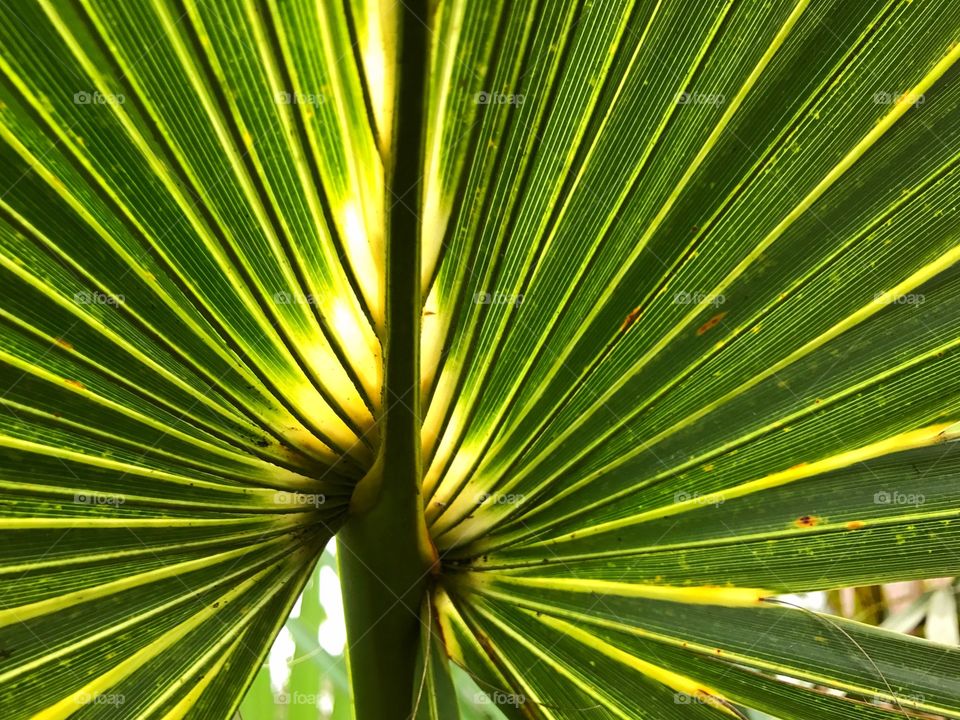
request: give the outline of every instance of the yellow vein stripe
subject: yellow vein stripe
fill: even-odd
[[[508,687],[509,683],[484,649],[444,589],[438,586],[434,592],[433,597],[434,605],[437,611],[437,617],[441,630],[441,635],[447,654],[454,662],[462,667],[467,667],[468,665],[460,640],[462,638],[469,642],[476,656],[483,660],[485,668],[501,685],[504,689]]]
[[[568,513],[538,526],[525,523],[523,530],[501,533],[478,541],[474,547],[479,552],[485,552],[517,542],[528,537],[534,532],[541,534],[548,528],[553,527],[565,520],[611,502],[628,496],[640,488],[647,487],[675,476],[692,467],[704,464],[768,433],[865,390],[887,378],[894,377],[903,371],[914,368],[960,344],[959,340],[936,348],[901,365],[874,376],[860,383],[843,389],[843,391],[777,420],[751,432],[701,454],[692,456],[687,460],[645,480],[639,481],[633,486],[609,495],[603,499],[586,504],[575,513]],[[543,500],[538,509],[545,508],[610,470],[608,466],[569,486],[555,495]],[[912,517],[919,519],[952,515],[950,512],[865,520],[865,524],[884,524],[908,520]],[[661,547],[692,547],[702,544],[715,544],[714,540],[697,543],[666,545]],[[828,530],[835,526],[825,523],[813,529],[805,529],[806,533]],[[958,433],[956,429],[947,428],[944,439],[948,440]],[[609,555],[616,555],[621,553],[613,552]],[[742,536],[746,539],[753,536]]]
[[[154,0],[153,7],[164,28],[164,34],[190,83],[231,168],[249,208],[257,220],[259,227],[277,258],[284,257],[271,223],[242,161],[243,156],[234,143],[225,122],[197,65],[196,59],[186,46],[177,25],[179,18],[174,18],[166,4]],[[234,272],[234,265],[220,247],[219,242],[207,246],[220,266],[234,282],[234,286],[267,336],[275,341],[279,339],[270,326],[270,321],[255,308],[259,301]],[[187,14],[202,40],[206,37],[199,20],[195,2],[186,2]],[[286,280],[296,286],[290,267],[285,261],[278,264]],[[233,247],[239,250],[237,240],[225,225],[220,227]],[[250,272],[253,278],[257,277],[245,255],[238,251],[239,260]],[[199,178],[193,178],[199,193],[207,200],[206,183],[198,182]],[[180,157],[185,171],[193,175],[193,166],[186,158]],[[178,143],[170,142],[171,149],[180,156],[182,152]],[[208,44],[205,49],[212,64],[217,66]],[[275,345],[281,351],[288,350],[281,341]],[[241,118],[234,117],[239,126],[244,127]],[[207,203],[213,213],[216,204]],[[254,148],[248,147],[245,152],[254,152]],[[157,118],[157,122],[165,124],[163,120]],[[169,134],[168,138],[175,138],[175,134]]]
[[[315,492],[321,487],[325,487],[322,480],[314,479],[262,460],[252,455],[239,456],[235,459],[244,468],[230,467],[225,468],[209,463],[200,463],[195,459],[155,447],[150,449],[149,457],[157,457],[178,464],[202,464],[208,473],[215,474],[260,486],[300,492]],[[79,435],[88,434],[100,439],[121,443],[129,446],[135,444],[129,440],[55,415],[42,410],[0,398],[0,406],[7,406],[14,409],[13,412],[41,418],[48,422],[81,431]],[[138,444],[137,449],[143,450],[143,446]]]
[[[665,432],[654,439],[666,437],[683,427],[706,412],[738,396],[800,358],[872,315],[910,289],[932,277],[928,266],[901,283],[894,289],[878,294],[871,304],[851,315],[823,334],[778,363],[745,381],[734,390],[714,403],[687,417],[682,424],[673,425]],[[719,343],[699,358],[682,374],[677,376],[633,410],[634,416],[668,394],[683,378],[716,357],[716,352],[725,347],[733,340],[742,335],[747,328],[754,326],[758,319],[771,308],[764,308],[761,312],[740,324],[728,339]],[[879,215],[861,235],[866,236],[886,217],[918,195],[912,190],[900,198],[889,208]],[[883,376],[893,374],[892,370],[863,382],[859,387],[866,387]],[[789,294],[807,280],[812,274],[797,281],[785,292]],[[940,266],[945,270],[951,263],[949,256]],[[937,349],[941,351],[951,348],[956,343],[950,343]],[[819,272],[829,265],[825,263],[811,273]],[[894,369],[898,371],[910,366],[909,362]],[[959,156],[955,156],[944,168],[949,167]],[[600,473],[615,465],[616,461],[611,465]],[[935,179],[934,174],[928,180]]]
[[[113,109],[128,133],[179,206],[191,221],[192,225],[226,276],[230,277],[251,315],[282,354],[287,349],[272,332],[269,322],[259,310],[259,304],[236,275],[232,265],[223,253],[219,243],[211,240],[193,207],[182,194],[179,186],[168,177],[168,169],[154,156],[137,131],[130,123],[128,116],[118,108]],[[214,113],[209,96],[197,86],[196,91],[229,159],[248,202],[267,238],[272,244],[276,257],[282,257],[262,207],[253,194],[249,179],[238,166],[239,160],[236,150],[226,137],[219,114]],[[62,36],[67,39],[75,55],[91,76],[99,79],[95,68],[89,68],[89,60],[75,43],[69,32],[52,7],[44,7]],[[168,37],[180,57],[185,70],[196,86],[196,73],[194,67],[186,63],[179,52],[182,48],[172,26],[167,26]],[[297,284],[287,264],[283,262],[282,269],[289,283]],[[179,154],[179,149],[171,144],[172,150],[177,153],[186,172],[190,173],[190,167]],[[191,289],[195,289],[178,270],[177,277]],[[193,178],[199,194],[204,195],[204,185]],[[159,10],[162,21],[168,20],[167,15]],[[222,232],[229,234],[228,227],[221,225]],[[166,258],[164,251],[157,246],[157,251]],[[258,381],[252,379],[251,383],[259,387]],[[239,256],[244,263],[243,253]],[[151,236],[141,228],[146,236]],[[245,368],[240,369],[245,372],[250,372]]]
[[[46,437],[56,436],[58,432],[65,432],[71,436],[86,435],[111,443],[116,443],[142,450],[143,445],[125,436],[121,436],[97,427],[91,427],[88,422],[79,422],[62,417],[42,409],[0,397],[0,406],[9,408],[12,414],[29,416],[30,425],[37,429],[42,428],[50,434],[44,433]],[[263,463],[260,459],[248,454],[238,454],[230,459],[230,465],[222,466],[207,459],[202,460],[154,446],[149,454],[153,457],[158,457],[175,464],[192,465],[201,465],[204,471],[268,485],[268,476],[276,471],[276,466]],[[72,383],[65,383],[65,389],[74,390]],[[53,431],[47,425],[54,425],[57,429]]]
[[[123,403],[116,402],[84,387],[79,387],[74,383],[68,382],[68,378],[62,377],[42,367],[0,350],[0,361],[64,389],[79,395],[92,402],[126,416],[135,422],[160,430],[166,435],[178,438],[189,444],[205,450],[210,453],[241,462],[250,456],[235,449],[205,440],[160,421],[156,420],[149,415],[140,412]]]
[[[576,674],[570,671],[542,648],[532,643],[522,634],[501,620],[497,616],[480,605],[476,605],[476,610],[521,645],[525,647],[542,662],[574,685],[578,687],[587,695],[598,701],[604,710],[625,720],[633,719],[609,701],[611,700]],[[587,707],[579,710],[587,711]]]
[[[193,679],[196,674],[202,671],[203,673],[193,687],[176,705],[180,712],[173,717],[183,717],[202,694],[205,689],[221,670],[223,666],[243,643],[243,632],[256,614],[272,597],[273,593],[267,593],[252,609],[244,613],[243,620],[237,624],[227,626],[231,628],[195,662],[186,670],[179,675],[176,681],[167,686],[161,694],[141,713],[141,717],[150,717],[173,696]],[[217,660],[212,666],[208,665],[215,660]]]
[[[120,683],[146,663],[158,657],[208,620],[220,613],[230,604],[258,584],[267,575],[274,570],[268,567],[220,596],[219,601],[208,606],[187,620],[158,638],[142,649],[59,702],[35,715],[33,720],[62,720],[69,717],[84,707],[93,699]],[[238,633],[261,606],[269,600],[279,587],[275,585],[261,597],[253,608],[247,610],[242,619],[235,623],[228,632],[228,636]]]
[[[339,53],[334,38],[335,11],[317,2],[316,9],[320,38],[319,49],[330,86],[330,92],[337,107],[336,117],[340,123],[336,137],[344,144],[344,160],[351,166],[347,179],[347,196],[338,198],[340,207],[335,207],[341,245],[372,319],[377,335],[384,338],[385,326],[385,239],[381,230],[385,221],[383,210],[376,201],[383,202],[385,193],[384,164],[371,165],[374,161],[387,159],[389,151],[383,146],[379,156],[374,141],[365,128],[350,127],[348,106],[357,100],[364,79],[363,68],[356,68],[357,75],[353,76],[346,68],[351,67],[352,53]],[[324,155],[315,122],[304,122],[313,154],[319,159]],[[363,61],[373,63],[382,70],[383,52],[369,52],[377,47],[376,39],[363,49]],[[377,117],[377,126],[383,130],[379,135],[380,142],[389,144],[392,135],[381,122],[386,119]],[[371,10],[372,21],[376,22],[378,13]],[[362,27],[357,27],[358,34],[362,35]],[[292,69],[295,63],[287,62]],[[273,14],[278,17],[275,6]],[[284,26],[277,22],[278,29]]]
[[[228,551],[207,557],[181,562],[123,578],[96,586],[79,590],[26,605],[0,611],[0,627],[23,622],[38,617],[51,614],[77,605],[106,597],[121,592],[185,574],[200,569],[212,567],[225,562],[238,559],[252,552],[272,546],[279,546],[290,543],[290,537],[281,537],[258,544]]]
[[[263,460],[253,455],[238,455],[230,460],[244,467],[228,466],[224,467],[208,462],[204,462],[157,447],[152,447],[145,456],[168,460],[176,464],[201,464],[208,473],[261,486],[303,492],[314,492],[325,485],[322,480],[309,477]],[[138,445],[129,439],[58,416],[50,412],[9,400],[0,398],[0,406],[10,407],[14,413],[26,414],[53,424],[81,431],[71,437],[87,435],[128,446],[133,445],[139,450],[143,451],[143,445]],[[70,436],[70,433],[51,432],[41,435],[46,438]],[[31,427],[38,429],[44,425],[31,423]]]
[[[960,261],[960,244],[932,262],[921,268],[889,290],[878,294],[867,304],[842,320],[783,359],[741,384],[736,389],[685,419],[657,438],[658,440],[680,429],[758,384],[818,349],[845,332],[860,324],[872,316],[895,303],[896,299],[907,294]]]
[[[445,589],[438,585],[433,592],[432,599],[445,646],[450,657],[464,658],[453,625],[456,620],[458,625],[463,625],[463,621]]]
[[[694,679],[640,659],[602,640],[581,628],[554,617],[546,615],[535,616],[533,612],[526,610],[528,614],[535,617],[540,622],[557,630],[563,634],[603,654],[617,662],[633,669],[678,692],[697,699],[719,711],[734,717],[740,717],[730,710],[733,703],[719,691]]]
[[[819,410],[821,411],[852,396],[863,392],[884,381],[916,368],[935,358],[938,358],[960,345],[960,338],[936,347],[924,354],[917,356],[900,365],[885,370],[828,397],[821,398],[819,403],[814,403],[744,435],[727,442],[720,446],[692,457],[686,461],[654,476],[636,487],[649,485],[676,475],[687,469],[704,463],[784,426],[802,419]],[[543,503],[544,508],[574,489],[586,484],[608,471],[618,463],[614,463],[594,472]],[[673,426],[665,432],[658,435],[648,442],[652,444],[672,434]],[[612,500],[631,494],[633,487],[612,495],[605,500]],[[603,503],[586,505],[582,510],[586,510]],[[702,417],[703,412],[698,410],[697,417]],[[726,402],[728,398],[723,398],[718,403]],[[717,407],[716,403],[711,409]]]
[[[756,260],[858,160],[878,141],[883,134],[913,106],[908,100],[898,103],[847,154],[808,194],[751,252],[678,323],[634,364],[630,373],[623,374],[614,385],[597,398],[593,407],[599,407],[614,394],[652,358],[665,349],[670,342],[695,320],[706,307],[731,284]],[[775,367],[782,367],[784,362],[792,362],[827,340],[884,307],[894,295],[885,293],[860,311],[793,353]],[[920,97],[960,58],[960,42],[904,97]],[[929,271],[935,269],[927,278],[931,277],[960,259],[960,246],[913,275],[897,287],[908,286]],[[527,472],[565,440],[589,418],[589,412],[585,412],[580,419],[557,436],[527,468]],[[604,438],[598,437],[594,445]]]
[[[325,495],[314,490],[309,493],[267,490],[258,488],[244,493],[249,498],[268,502],[253,502],[242,505],[201,500],[195,501],[154,496],[113,493],[83,488],[30,484],[0,480],[0,488],[22,496],[28,494],[44,496],[83,495],[107,494],[118,505],[137,503],[154,506],[211,510],[222,510],[235,512],[244,508],[257,511],[272,512],[280,511],[297,512],[306,507],[314,508],[319,504],[326,504],[327,499]],[[199,481],[185,481],[177,484],[199,486],[203,484]],[[141,474],[147,477],[156,477],[149,469],[144,469]],[[215,486],[217,490],[228,489],[230,486]],[[123,476],[136,474],[131,471],[125,471]],[[240,488],[242,494],[244,489]]]
[[[531,544],[531,546],[551,544],[597,534],[693,510],[714,503],[720,503],[768,489],[777,487],[890,454],[938,444],[960,437],[957,424],[947,422],[902,433],[871,444],[810,463],[800,465],[730,488],[706,494],[700,497],[657,508],[625,518],[604,523],[551,540]]]
[[[358,0],[350,5],[354,16],[361,53],[363,82],[369,93],[374,114],[379,152],[385,163],[389,163],[392,151],[392,129],[396,99],[398,48],[399,24],[398,12],[395,3],[372,0]]]
[[[824,521],[811,528],[800,528],[796,527],[705,539],[701,540],[630,547],[615,550],[584,553],[564,553],[559,562],[568,563],[599,558],[610,558],[631,557],[697,548],[730,546],[762,540],[787,542],[797,537],[840,531],[850,531],[849,520],[837,521]],[[960,517],[960,507],[945,510],[924,512],[857,520],[857,529],[881,528],[893,525],[910,525]],[[508,569],[515,570],[542,566],[543,562],[539,559],[510,560]],[[501,567],[494,558],[487,561],[476,562],[473,567],[484,571]],[[549,546],[550,542],[538,543]],[[532,543],[523,547],[537,546]]]
[[[212,682],[220,673],[227,662],[236,652],[242,643],[242,636],[239,636],[214,664],[206,670],[199,680],[189,692],[168,712],[163,716],[163,720],[182,720],[187,717],[191,710]],[[152,711],[169,696],[170,691],[168,691],[145,711],[144,716]],[[219,650],[219,644],[214,647],[215,652]],[[170,688],[175,689],[179,685],[175,685]],[[186,681],[182,678],[181,683]]]
[[[75,529],[114,528],[166,528],[215,527],[261,523],[267,520],[278,528],[307,524],[313,513],[303,512],[292,515],[273,515],[253,514],[237,518],[172,518],[168,517],[142,518],[135,517],[125,518],[90,516],[92,517],[8,517],[3,519],[2,524],[3,530]]]
[[[153,276],[115,241],[103,227],[72,194],[68,193],[62,182],[49,169],[45,164],[24,145],[18,139],[5,124],[0,124],[0,137],[20,155],[35,173],[45,180],[65,201],[115,252],[123,258],[127,266],[165,302],[168,306],[176,311],[182,305],[171,298]],[[176,315],[213,349],[226,360],[234,360],[224,350],[222,343],[218,344],[209,339],[181,308]],[[20,83],[0,56],[0,68],[18,87],[29,102],[32,109],[42,112],[28,89]],[[59,140],[74,151],[74,156],[84,165],[84,169],[100,180],[97,170],[89,165],[83,154],[77,150],[69,138],[57,136]],[[30,223],[4,202],[3,207],[20,221],[32,229]],[[59,130],[59,126],[49,117],[44,117],[53,129]],[[109,188],[105,186],[105,191],[111,194],[111,198],[123,207],[120,198],[114,198]],[[132,222],[137,223],[136,219],[131,213],[128,217]],[[138,225],[138,229],[149,237],[147,231]],[[34,231],[38,236],[43,237],[41,233]],[[101,180],[101,184],[105,185],[105,181]]]
[[[507,681],[505,689],[520,690],[528,703],[536,703],[538,715],[547,718],[556,718],[550,706],[544,703],[543,699],[524,681],[530,674],[525,671],[521,672],[506,656],[505,652],[497,651],[496,658],[503,667],[499,674]],[[482,645],[484,656],[489,657],[494,646],[493,640],[488,636],[484,635]],[[475,612],[484,612],[475,602],[471,607]],[[489,613],[483,613],[489,618]]]
[[[840,252],[869,234],[895,211],[915,198],[926,186],[939,178],[940,171],[950,167],[956,157],[940,168],[937,173],[932,174],[917,188],[911,188],[886,209],[859,234],[844,244],[841,249],[834,252],[829,259],[806,275],[793,283],[790,288],[784,291],[788,295],[832,262]],[[702,355],[680,375],[659,390],[639,407],[634,410],[635,415],[671,390],[683,377],[688,376],[696,369],[715,357],[717,352],[742,334],[745,329],[755,324],[757,319],[771,310],[773,306],[767,306],[757,313],[752,319],[742,322],[731,335],[729,339],[719,343]],[[720,206],[710,218],[702,223],[701,227],[709,227],[722,212],[724,205]],[[735,197],[742,186],[742,181],[728,196],[724,203]],[[764,160],[759,157],[751,172],[763,166]],[[507,439],[501,439],[497,444],[492,454],[505,443]],[[819,94],[830,83],[824,82],[815,94]],[[778,141],[786,142],[789,136],[781,136]],[[508,433],[504,432],[502,438],[508,438]],[[848,58],[840,61],[842,65]]]
[[[589,579],[522,577],[485,572],[481,573],[471,573],[461,580],[468,588],[481,591],[503,583],[532,588],[568,592],[611,595],[690,604],[729,607],[770,607],[762,603],[763,599],[775,596],[773,591],[757,588],[707,586],[697,587],[684,587],[627,583]]]
[[[424,302],[431,289],[429,285],[441,250],[444,233],[449,219],[452,189],[443,187],[442,156],[446,149],[443,145],[445,120],[448,112],[455,66],[466,9],[466,0],[452,0],[444,11],[452,19],[443,24],[447,31],[442,38],[431,32],[431,76],[440,80],[433,83],[431,108],[427,111],[426,136],[424,151],[424,177],[421,261],[421,285]]]
[[[801,287],[812,277],[826,268],[846,249],[868,236],[897,210],[906,205],[930,185],[934,185],[941,179],[941,172],[951,167],[959,156],[955,156],[935,172],[930,174],[920,185],[906,192],[880,213],[854,237],[846,242],[819,265],[801,278],[796,279],[790,287],[783,292],[790,296],[796,288]],[[771,311],[774,306],[766,306],[748,320],[742,322],[726,340],[717,344],[701,356],[680,375],[676,376],[670,383],[662,387],[641,406],[635,409],[634,415],[656,401],[672,389],[676,383],[696,369],[715,357],[717,352],[741,335],[745,329],[754,325],[759,318]],[[729,201],[737,197],[743,186],[742,180],[707,220],[702,223],[701,227],[711,227],[714,220],[722,214]],[[824,81],[814,93],[815,97],[823,96],[828,86],[839,83],[842,76],[838,76],[831,82]],[[782,146],[798,131],[795,129],[789,133],[782,133],[770,147],[775,148],[778,142]],[[755,172],[763,167],[767,160],[759,156],[750,173]],[[807,102],[802,110],[795,115],[795,120],[810,110],[811,104]],[[844,66],[851,58],[847,57],[840,60],[835,70]]]
[[[754,656],[740,654],[727,648],[707,645],[694,640],[685,640],[681,637],[654,632],[640,627],[578,611],[562,608],[486,588],[484,594],[504,602],[585,623],[611,629],[628,634],[715,657],[717,649],[721,649],[728,661],[781,674],[788,674],[792,677],[826,686],[893,701],[894,697],[882,687],[858,685],[839,681],[837,677],[814,673],[801,667],[773,663]],[[915,703],[913,707],[953,718],[960,718],[960,712],[928,703]],[[895,637],[901,634],[848,620],[845,624],[862,627],[867,630]],[[778,608],[785,612],[803,612],[799,610]],[[778,609],[768,604],[766,609]]]
[[[256,488],[216,483],[152,468],[119,461],[105,457],[92,455],[0,434],[0,447],[4,447],[72,461],[82,464],[120,472],[129,475],[143,476],[160,481],[195,488],[201,488],[245,496],[252,501],[256,500],[265,501],[273,499],[279,492],[266,488]],[[50,486],[40,486],[40,492],[50,492]],[[13,483],[13,488],[30,486]],[[118,492],[117,497],[127,497]]]
[[[121,622],[109,625],[91,635],[75,640],[60,649],[37,658],[31,662],[20,665],[0,675],[0,683],[6,683],[17,677],[35,670],[62,657],[75,653],[85,647],[98,643],[143,623],[153,617],[163,614],[219,585],[222,585],[248,572],[251,568],[243,566],[228,574],[219,577],[201,586],[191,588],[183,594],[160,605],[152,607]],[[280,561],[289,553],[287,547],[280,547],[278,551],[258,562],[257,566]]]
[[[221,545],[244,540],[254,543],[262,543],[267,535],[274,535],[279,532],[283,532],[289,528],[285,523],[279,522],[268,527],[254,526],[241,532],[227,533],[204,539],[179,542],[170,542],[163,544],[147,544],[131,549],[116,552],[94,553],[83,551],[80,554],[85,564],[97,564],[106,561],[119,560],[141,556],[149,556],[154,557],[169,553]],[[41,560],[16,564],[8,564],[0,565],[0,577],[20,574],[32,571],[66,566],[74,567],[78,560],[78,554],[53,557],[46,556]],[[305,526],[306,516],[296,523]]]

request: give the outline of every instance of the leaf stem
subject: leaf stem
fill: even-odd
[[[435,556],[427,535],[420,492],[421,479],[419,370],[420,300],[420,220],[423,114],[427,65],[427,0],[406,0],[401,4],[398,27],[398,80],[392,151],[388,167],[388,226],[386,236],[386,327],[384,354],[385,374],[380,456],[376,467],[364,481],[364,502],[354,504],[354,511],[338,538],[338,556],[345,608],[351,679],[357,720],[405,720],[412,713],[420,624],[420,608]]]

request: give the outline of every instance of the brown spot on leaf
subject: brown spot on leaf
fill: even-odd
[[[623,322],[621,326],[620,330],[623,331],[627,330],[637,319],[641,313],[641,308],[638,306],[631,311],[627,316]]]
[[[54,340],[58,346],[64,349],[69,350],[73,350],[74,348],[73,344],[61,338]]]
[[[851,521],[846,524],[846,528],[850,530],[856,530],[860,529],[864,527],[864,523],[860,521]]]
[[[68,386],[83,390],[87,388],[80,382],[76,380],[68,379],[64,381]]]
[[[805,515],[797,519],[794,523],[799,527],[813,527],[820,522],[820,518],[815,516]]]
[[[715,315],[705,322],[697,331],[696,335],[701,336],[713,328],[721,322],[727,314],[727,312],[722,312]]]

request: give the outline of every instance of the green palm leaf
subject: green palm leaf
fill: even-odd
[[[0,4],[0,712],[4,718],[232,718],[250,684],[270,691],[262,663],[330,537],[337,536],[356,718],[444,718],[485,714],[458,697],[456,664],[508,718],[724,718],[755,709],[779,718],[960,717],[960,654],[956,649],[798,608],[782,594],[960,574],[957,528],[960,144],[960,12],[946,0],[702,1],[675,0],[311,2],[302,0],[43,0]],[[297,642],[311,644],[319,611],[314,585]],[[312,662],[297,667],[296,687],[322,688]]]

